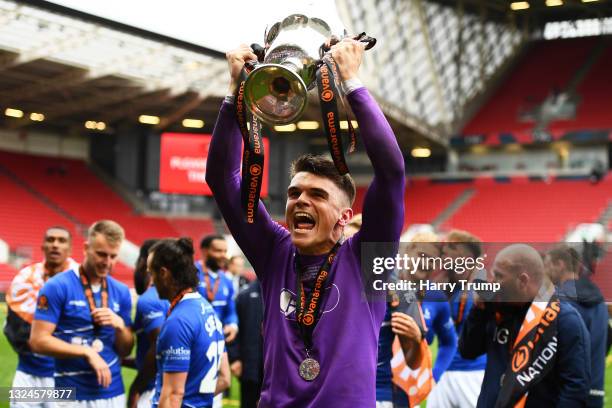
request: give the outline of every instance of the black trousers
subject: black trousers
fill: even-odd
[[[260,397],[261,389],[262,384],[260,382],[250,381],[241,381],[241,408],[256,408]]]

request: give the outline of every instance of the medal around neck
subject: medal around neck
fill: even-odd
[[[100,353],[104,349],[104,345],[101,339],[95,339],[92,343],[92,347],[96,352]]]
[[[299,367],[299,373],[302,378],[307,381],[312,381],[317,378],[320,372],[320,366],[318,362],[312,358],[308,357],[302,361]]]

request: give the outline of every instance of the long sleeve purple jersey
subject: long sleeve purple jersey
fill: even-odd
[[[259,407],[374,407],[376,394],[375,389],[378,334],[387,306],[384,300],[377,301],[364,296],[365,284],[361,271],[360,256],[362,242],[398,242],[404,219],[404,161],[391,127],[377,104],[366,88],[362,87],[350,93],[347,98],[357,119],[365,147],[374,169],[374,178],[364,198],[362,230],[343,243],[339,249],[326,283],[326,288],[322,301],[320,318],[314,330],[311,356],[320,363],[321,371],[315,381],[307,382],[299,376],[298,367],[305,357],[304,343],[300,335],[295,315],[296,293],[295,248],[287,230],[272,220],[261,201],[258,206],[257,222],[248,225],[243,219],[240,196],[241,135],[234,115],[235,107],[224,101],[215,127],[208,157],[207,180],[230,231],[253,266],[261,284],[265,308],[263,329],[264,335],[264,379]],[[324,255],[318,256],[300,256],[300,264],[305,268],[316,269],[323,261]]]

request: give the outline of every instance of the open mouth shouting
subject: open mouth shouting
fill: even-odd
[[[301,211],[296,211],[293,216],[293,228],[295,232],[300,233],[306,233],[314,229],[316,222],[313,216],[305,212]]]

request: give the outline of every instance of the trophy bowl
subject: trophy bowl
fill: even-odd
[[[257,64],[247,77],[244,90],[246,105],[257,118],[270,125],[284,125],[295,122],[302,114],[307,104],[307,93],[316,84],[316,72],[318,68],[318,63],[322,55],[321,46],[334,35],[329,24],[319,18],[309,17],[303,14],[292,14],[280,21],[274,24],[266,34],[265,42],[266,46],[263,63]]]

